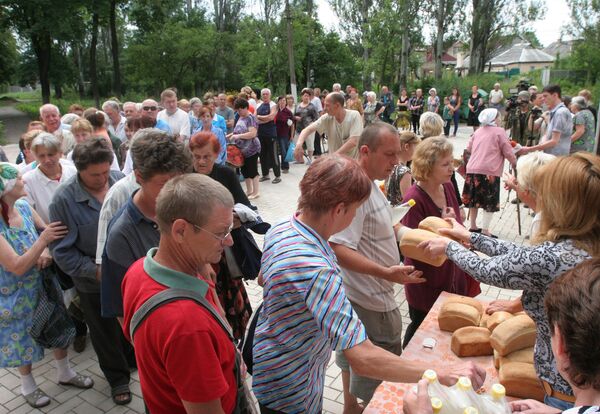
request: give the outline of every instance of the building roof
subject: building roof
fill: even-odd
[[[534,48],[529,42],[520,39],[509,46],[499,51],[486,63],[486,67],[491,64],[492,67],[496,66],[506,66],[514,64],[533,63],[549,63],[554,62],[555,58],[554,56],[539,49]],[[463,61],[462,65],[456,69],[464,69],[469,67],[470,58],[468,55]]]
[[[545,52],[555,57],[559,57],[561,58],[565,57],[570,56],[578,40],[559,40],[552,43],[545,48],[544,47],[544,52]]]

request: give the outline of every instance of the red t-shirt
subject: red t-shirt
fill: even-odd
[[[163,305],[153,311],[135,332],[135,352],[143,397],[151,413],[186,414],[181,400],[197,403],[220,399],[225,413],[231,413],[235,407],[237,392],[236,382],[234,374],[235,356],[232,342],[219,324],[209,312],[192,300],[180,300]],[[122,283],[124,311],[124,334],[129,341],[129,323],[134,313],[149,297],[167,288],[154,280],[145,272],[142,258],[131,266]],[[208,294],[206,299],[214,305],[212,295]]]

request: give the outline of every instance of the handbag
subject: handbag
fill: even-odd
[[[62,290],[57,278],[55,264],[40,270],[42,281],[39,290],[38,304],[32,315],[32,324],[28,331],[31,337],[39,344],[47,349],[58,348],[64,349],[73,343],[76,333],[74,324],[64,304]]]
[[[237,392],[236,405],[232,414],[257,414],[255,406],[253,405],[251,392],[243,376],[243,362],[241,354],[235,344],[233,336],[230,328],[228,322],[224,320],[222,316],[218,314],[205,298],[197,292],[183,289],[170,288],[154,295],[144,302],[135,312],[130,322],[129,332],[133,344],[134,342],[134,335],[138,327],[142,324],[149,314],[164,304],[183,299],[187,299],[192,300],[209,312],[225,332],[231,341],[234,349],[235,359],[234,373],[237,386]]]
[[[296,146],[296,144],[292,141],[289,146],[287,152],[286,151],[285,161],[289,163],[294,161],[294,153]]]
[[[227,155],[226,162],[231,165],[237,168],[244,166],[244,157],[241,150],[237,145],[233,144],[228,144],[226,149]]]

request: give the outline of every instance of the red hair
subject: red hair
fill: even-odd
[[[201,131],[192,136],[189,142],[189,150],[192,151],[203,148],[208,145],[210,145],[214,153],[219,154],[221,150],[221,146],[216,135],[211,132]]]
[[[209,108],[206,106],[202,106],[202,109],[201,107],[199,115],[200,117],[203,116],[204,114],[208,114],[212,116],[212,115]]]

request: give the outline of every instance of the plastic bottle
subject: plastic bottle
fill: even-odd
[[[395,224],[399,222],[406,214],[412,206],[413,207],[416,203],[417,202],[413,199],[409,199],[408,201],[402,204],[396,206],[392,208],[392,223]]]
[[[430,397],[434,397],[438,398],[442,401],[447,400],[446,389],[438,380],[437,374],[434,370],[428,369],[423,374],[422,378],[428,380],[428,393]]]
[[[482,402],[485,406],[485,412],[492,414],[509,414],[512,412],[510,406],[506,400],[506,392],[505,387],[500,384],[494,384],[491,388],[489,395],[484,396]]]
[[[476,408],[469,406],[464,409],[463,414],[479,414],[479,410]]]
[[[443,405],[442,400],[436,397],[432,397],[434,398],[431,398],[432,409],[434,414],[440,414],[443,407]]]
[[[460,410],[464,410],[469,407],[476,408],[478,411],[481,405],[479,400],[479,396],[475,392],[472,387],[472,383],[468,377],[460,377],[458,381],[453,388],[455,392],[453,396],[454,401]]]

